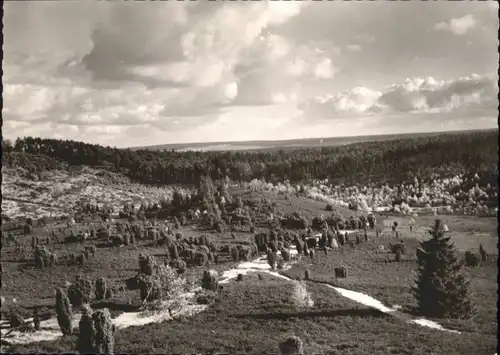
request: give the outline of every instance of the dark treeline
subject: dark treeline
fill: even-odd
[[[498,130],[488,131],[446,134],[429,137],[406,138],[382,142],[371,142],[357,143],[343,146],[274,151],[228,152],[187,152],[120,149],[71,141],[28,137],[16,140],[14,144],[4,140],[2,145],[4,150],[3,165],[10,167],[21,166],[35,171],[54,169],[63,162],[72,166],[85,165],[97,167],[106,166],[125,172],[133,180],[144,183],[197,185],[201,176],[209,174],[214,180],[226,176],[236,181],[248,181],[254,178],[265,179],[275,183],[287,179],[294,183],[305,182],[311,179],[330,179],[334,182],[342,181],[347,184],[374,182],[378,183],[389,182],[398,183],[412,178],[427,179],[437,175],[443,177],[461,173],[478,174],[489,182],[496,184],[498,172]]]

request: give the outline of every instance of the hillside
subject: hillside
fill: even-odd
[[[75,171],[69,172],[65,170],[50,170],[43,173],[42,178],[32,179],[24,169],[16,169],[4,168],[2,186],[2,218],[7,220],[18,219],[48,217],[54,218],[71,215],[88,204],[99,205],[114,211],[119,211],[127,204],[140,205],[145,202],[154,202],[172,198],[173,189],[168,187],[149,187],[136,183],[132,183],[127,177],[117,173],[111,173],[107,170],[84,167]]]
[[[328,179],[335,183],[349,185],[373,183],[382,184],[386,182],[397,184],[415,178],[426,181],[437,175],[444,178],[460,174],[471,176],[477,173],[483,178],[482,184],[497,184],[498,166],[498,131],[475,131],[466,133],[444,134],[427,137],[402,138],[389,141],[356,143],[338,147],[305,148],[288,151],[260,152],[167,152],[143,150],[122,150],[70,141],[61,141],[28,137],[17,141],[12,145],[4,142],[3,166],[14,167],[19,166],[32,169],[52,169],[63,161],[71,165],[86,165],[94,167],[106,165],[110,168],[122,171],[135,181],[143,183],[176,184],[196,185],[202,175],[209,174],[213,180],[226,176],[235,181],[249,181],[255,178],[277,183],[287,179],[293,183],[307,183],[313,179],[321,180]],[[39,155],[43,161],[38,161]]]

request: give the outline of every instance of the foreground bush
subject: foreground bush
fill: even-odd
[[[95,330],[92,319],[92,311],[89,305],[85,305],[82,311],[82,315],[79,324],[79,332],[77,340],[77,351],[81,354],[90,354],[94,353],[94,346]]]
[[[153,275],[155,262],[152,256],[143,254],[141,253],[139,256],[139,273],[142,274],[149,275]]]
[[[57,318],[58,323],[60,328],[63,335],[67,336],[72,334],[72,310],[70,302],[67,296],[61,288],[56,288],[56,303],[55,307]]]
[[[482,244],[479,245],[479,250],[481,257],[481,259],[483,262],[487,260],[487,254]]]
[[[95,354],[114,354],[114,331],[115,329],[112,323],[110,313],[108,309],[100,309],[95,312],[92,316],[92,320],[95,330],[95,334],[93,343],[95,347]]]
[[[19,327],[24,324],[24,319],[20,314],[16,312],[12,312],[9,317],[9,324],[11,328],[15,328]]]
[[[201,290],[196,292],[195,296],[196,302],[196,303],[204,305],[208,305],[213,303],[215,300],[215,292],[210,290],[204,289]]]
[[[152,256],[146,255],[142,256],[143,263],[138,275],[128,281],[128,288],[131,289],[132,284],[136,284],[140,291],[141,300],[145,303],[165,299],[171,299],[177,296],[186,289],[186,280],[178,275],[178,273],[170,266],[162,264],[157,264]],[[146,265],[146,259],[147,261],[147,268]]]
[[[94,287],[93,282],[89,279],[77,276],[75,283],[69,286],[68,291],[68,296],[72,306],[77,308],[82,306],[84,304],[89,303],[92,301],[94,294]]]
[[[36,307],[35,306],[33,313],[33,321],[34,329],[36,330],[40,330],[40,323],[41,323],[38,312],[38,308]]]
[[[35,248],[34,252],[34,256],[35,266],[38,268],[42,268],[54,265],[57,263],[57,258],[56,254],[51,252],[49,249],[44,246],[36,245]]]
[[[398,243],[393,244],[389,244],[389,248],[391,252],[391,253],[395,254],[399,251],[402,253],[400,254],[405,254],[406,252],[406,245],[403,243],[398,242]]]
[[[213,291],[217,291],[218,288],[219,276],[216,270],[205,270],[203,273],[202,282],[201,282],[203,290],[204,289]]]
[[[306,286],[303,282],[295,281],[294,282],[294,287],[292,293],[292,300],[294,304],[297,308],[309,308],[313,307],[314,303],[309,292],[307,291]]]
[[[424,316],[441,318],[445,317],[458,318],[467,318],[472,315],[474,310],[469,289],[469,280],[466,278],[462,264],[451,241],[451,237],[444,235],[442,224],[440,220],[436,220],[434,230],[429,233],[433,236],[430,240],[420,242],[421,246],[417,251],[417,276],[416,285],[411,289],[417,301],[419,310]]]
[[[402,260],[402,253],[401,249],[397,249],[395,253],[395,262],[401,262]]]
[[[479,265],[479,257],[471,251],[466,251],[465,254],[465,262],[466,266],[471,267],[475,267]]]
[[[303,355],[304,353],[302,340],[296,336],[291,336],[279,344],[279,350],[281,355]]]
[[[114,350],[114,336],[115,328],[112,322],[110,314],[108,309],[97,310],[94,314],[90,308],[87,305],[83,310],[82,316],[79,325],[79,332],[77,340],[77,350],[82,354],[113,354]]]
[[[95,285],[95,295],[97,300],[101,300],[105,299],[107,289],[106,284],[106,280],[104,277],[100,277],[96,280]]]
[[[267,261],[271,268],[271,270],[275,270],[277,265],[277,258],[276,253],[270,250],[268,250],[267,255]]]

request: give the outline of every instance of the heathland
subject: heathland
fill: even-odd
[[[96,315],[100,309],[109,309],[115,329],[112,333],[115,353],[277,353],[279,343],[292,334],[301,338],[305,353],[355,354],[494,354],[496,347],[498,159],[498,131],[456,133],[356,143],[341,146],[262,151],[174,151],[118,149],[76,142],[28,137],[12,143],[3,141],[2,173],[1,324],[3,351],[24,353],[47,352],[82,352],[78,345],[84,331],[78,320],[87,303]],[[449,237],[468,283],[474,314],[469,317],[423,315],[412,289],[417,279],[419,252],[438,218],[445,236]],[[62,336],[59,324],[61,300],[56,307],[55,287],[68,296],[72,305],[73,333]]]

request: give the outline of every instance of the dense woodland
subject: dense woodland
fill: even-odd
[[[332,183],[341,180],[346,184],[364,183],[397,183],[417,177],[425,181],[437,175],[444,177],[459,174],[473,175],[479,173],[484,183],[497,184],[498,168],[498,130],[477,132],[449,133],[432,137],[407,138],[382,142],[368,142],[332,147],[271,151],[181,152],[120,149],[66,140],[45,139],[29,137],[16,140],[14,144],[8,141],[1,143],[4,152],[2,164],[7,167],[23,167],[34,173],[57,168],[84,165],[97,167],[108,166],[124,172],[133,180],[144,183],[197,185],[201,176],[209,174],[214,180],[226,176],[235,181],[248,181],[255,178],[277,183],[287,179],[293,183],[307,182],[313,179],[330,179]]]

